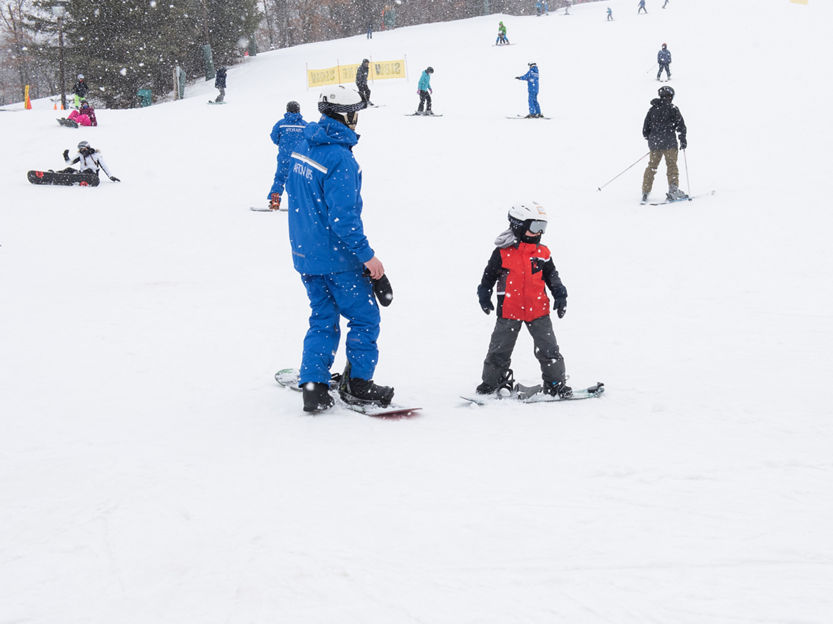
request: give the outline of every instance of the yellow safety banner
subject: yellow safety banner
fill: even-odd
[[[333,67],[318,69],[307,69],[307,75],[308,87],[316,87],[334,84],[354,83],[359,64],[338,65]],[[370,64],[368,79],[374,80],[407,78],[405,60],[389,60],[387,61],[375,61]]]
[[[791,0],[792,3],[799,4],[808,5],[808,0]]]

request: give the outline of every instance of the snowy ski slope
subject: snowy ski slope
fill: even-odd
[[[612,0],[615,22],[605,22],[606,1],[539,18],[502,15],[415,27],[265,53],[229,70],[226,107],[205,105],[217,93],[208,82],[188,87],[186,100],[136,110],[98,111],[98,129],[59,128],[50,102],[0,113],[2,189],[0,211],[0,624],[224,624],[228,623],[633,624],[829,623],[833,618],[833,428],[827,390],[833,341],[829,200],[825,199],[831,163],[829,1],[750,0],[648,0],[648,16],[636,16],[636,1]],[[273,372],[298,363],[309,308],[288,250],[285,214],[253,214],[247,207],[265,201],[276,163],[268,132],[292,98],[313,121],[317,93],[306,89],[304,68],[407,56],[409,81],[375,82],[372,99],[385,107],[361,113],[356,156],[363,168],[366,231],[395,288],[394,304],[384,310],[377,381],[397,387],[397,401],[423,406],[422,418],[388,423],[350,413],[304,416],[298,394],[276,387]],[[567,316],[554,323],[573,385],[607,382],[603,399],[561,404],[464,407],[458,396],[476,386],[494,319],[479,310],[474,290],[512,202],[527,198],[546,204],[552,221],[545,237],[570,295]],[[663,40],[673,53],[672,84],[689,129],[687,190],[718,194],[688,205],[638,206],[643,162],[599,193],[596,188],[647,151],[640,126],[656,87],[654,58]],[[26,170],[62,167],[61,152],[83,138],[98,146],[120,183],[90,189],[31,187]],[[505,119],[526,110],[526,85],[513,79],[534,59],[540,66],[543,122]],[[435,119],[413,118],[419,72],[432,64]],[[523,335],[512,362],[517,379],[532,383],[539,377],[530,339]],[[501,18],[513,46],[492,47]],[[666,190],[662,166],[652,197]]]

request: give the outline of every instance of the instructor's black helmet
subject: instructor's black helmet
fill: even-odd
[[[300,113],[300,106],[298,102],[296,101],[289,101],[286,107],[286,111],[292,113]]]
[[[658,93],[659,97],[662,99],[672,100],[675,94],[674,89],[669,86],[663,86],[659,88]]]

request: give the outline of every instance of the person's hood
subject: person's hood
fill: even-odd
[[[286,112],[284,116],[284,120],[292,123],[299,122],[303,120],[302,114],[300,113]]]
[[[359,135],[342,123],[323,114],[321,118],[318,122],[311,122],[304,128],[304,138],[312,145],[317,145],[340,144],[350,148],[358,142]]]

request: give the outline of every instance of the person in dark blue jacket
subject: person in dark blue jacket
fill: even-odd
[[[530,118],[539,118],[543,117],[540,107],[537,100],[537,96],[539,91],[539,75],[537,65],[535,62],[528,63],[529,69],[527,73],[521,76],[517,76],[516,79],[528,81],[528,96],[529,114],[525,117]]]
[[[667,43],[663,43],[660,51],[658,51],[657,58],[658,65],[659,67],[657,75],[657,80],[659,81],[664,68],[669,81],[671,76],[670,72],[671,54],[667,47]]]
[[[329,408],[334,402],[329,393],[330,371],[340,339],[340,316],[348,319],[349,331],[346,340],[347,367],[339,389],[344,401],[388,405],[393,397],[393,388],[378,385],[371,381],[378,361],[377,340],[380,328],[379,308],[374,296],[374,284],[386,282],[384,266],[370,246],[362,223],[361,170],[352,153],[358,139],[355,129],[359,112],[367,105],[355,89],[338,85],[324,88],[317,106],[322,115],[319,121],[309,123],[304,130],[304,138],[291,154],[291,165],[286,187],[289,198],[289,233],[294,267],[300,274],[308,296],[311,309],[308,331],[304,340],[299,382],[303,391],[304,411],[315,412]]]
[[[303,131],[307,124],[300,112],[300,105],[295,101],[291,101],[287,103],[285,116],[273,126],[270,136],[273,143],[278,146],[279,150],[277,158],[277,165],[273,183],[268,194],[269,206],[272,211],[280,208],[281,197],[287,177],[289,173],[291,159],[290,155],[298,142],[303,139]]]
[[[219,90],[219,94],[214,101],[221,104],[224,100],[226,86],[227,76],[227,72],[226,67],[222,66],[216,70],[215,87]]]

